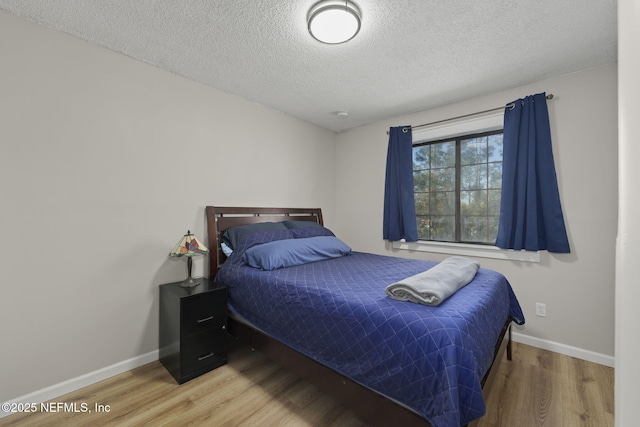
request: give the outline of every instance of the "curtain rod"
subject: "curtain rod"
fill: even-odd
[[[469,117],[486,113],[508,108],[512,110],[515,106],[515,103],[513,102],[503,106],[477,112],[450,118],[428,123],[409,127],[403,128],[403,132],[405,133],[409,130],[425,127],[446,122]],[[552,94],[547,94],[545,99],[549,100],[553,99],[554,95]],[[386,132],[389,134],[389,131]]]

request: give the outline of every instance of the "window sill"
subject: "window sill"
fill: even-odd
[[[391,243],[394,249],[409,250],[413,251],[439,253],[454,255],[482,257],[487,258],[538,263],[540,262],[540,252],[508,250],[499,248],[495,246],[490,246],[456,243],[423,241],[414,242],[396,241]]]

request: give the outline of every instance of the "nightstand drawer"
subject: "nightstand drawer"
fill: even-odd
[[[227,348],[226,337],[226,333],[217,331],[209,332],[209,331],[190,336],[182,341],[181,360],[183,375],[187,375],[192,372],[213,364],[220,364],[226,360]]]
[[[222,328],[226,323],[226,290],[218,292],[213,292],[201,294],[196,297],[183,298],[181,302],[181,319],[180,326],[183,336],[191,335],[199,332]]]

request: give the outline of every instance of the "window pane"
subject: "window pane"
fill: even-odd
[[[501,162],[503,158],[503,133],[488,136],[488,162]]]
[[[488,163],[488,188],[499,189],[501,188],[502,180],[502,162],[497,162],[493,163]]]
[[[461,215],[466,216],[487,216],[487,199],[488,195],[486,190],[477,190],[475,191],[460,191],[460,207]]]
[[[455,141],[449,141],[451,142],[438,143],[430,145],[431,149],[430,156],[430,166],[432,169],[443,168],[449,168],[455,166]]]
[[[479,217],[461,216],[461,240],[467,242],[476,242],[485,243],[487,239],[487,221],[486,217]]]
[[[430,147],[428,144],[423,146],[413,147],[413,166],[414,170],[421,169],[428,169],[430,162],[429,157]]]
[[[500,212],[501,190],[488,190],[488,215],[499,216]]]
[[[430,221],[428,216],[417,215],[416,220],[418,231],[418,240],[431,240],[430,233]]]
[[[414,178],[413,176],[414,184],[414,192],[422,192],[429,191],[429,178],[430,172],[427,170],[423,170],[415,171],[414,169]]]
[[[487,189],[487,168],[486,164],[482,164],[478,165],[462,166],[461,169],[461,190],[483,189]]]
[[[414,193],[415,200],[416,214],[419,215],[429,215],[429,192],[423,192],[421,193]]]
[[[471,139],[463,140],[461,142],[461,164],[465,165],[483,163],[487,162],[487,137],[480,137]]]
[[[430,190],[435,192],[436,191],[455,191],[455,168],[448,168],[446,169],[432,169],[430,177]]]
[[[455,216],[455,192],[440,192],[436,193],[431,193],[430,198],[430,214],[435,215],[450,215]]]
[[[433,216],[431,222],[431,240],[450,241],[455,241],[455,216]]]

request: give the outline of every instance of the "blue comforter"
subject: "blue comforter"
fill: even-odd
[[[520,324],[524,323],[524,316],[508,281],[501,273],[481,268],[473,281],[435,308],[391,299],[384,293],[387,285],[430,268],[437,263],[356,252],[337,258],[269,271],[249,267],[242,259],[243,251],[264,241],[264,235],[257,240],[248,239],[235,250],[219,271],[215,280],[228,287],[230,309],[281,342],[368,387],[400,402],[420,414],[435,427],[464,425],[485,414],[485,406],[480,382],[492,362],[495,343],[509,314]]]

